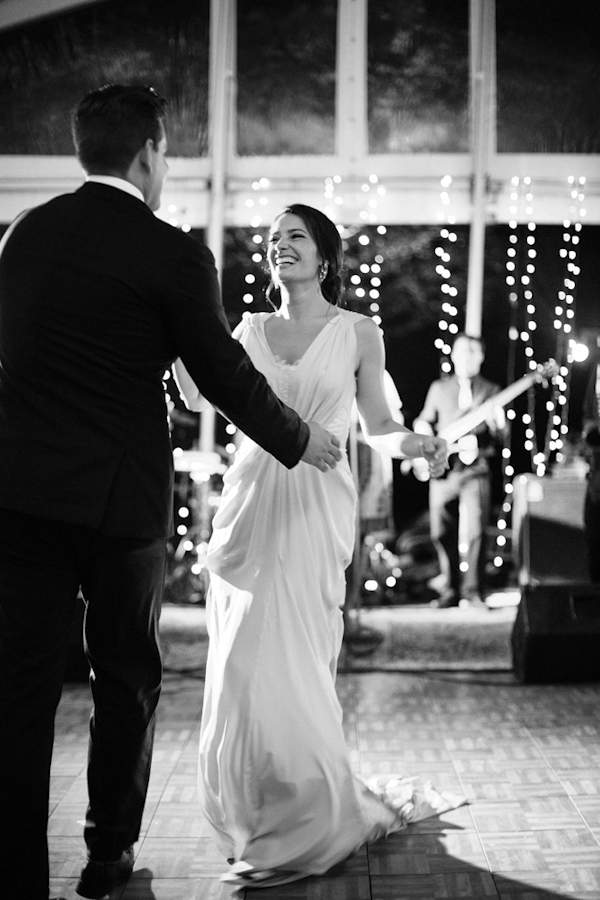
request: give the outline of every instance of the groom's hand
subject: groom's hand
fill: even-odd
[[[341,457],[341,452],[339,448],[339,440],[320,425],[313,421],[309,421],[310,437],[304,453],[301,458],[301,461],[314,466],[324,472],[331,468],[334,468]]]

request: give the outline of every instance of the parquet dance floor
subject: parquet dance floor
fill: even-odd
[[[363,849],[336,872],[261,892],[266,900],[536,900],[600,900],[600,684],[525,686],[517,683],[510,672],[380,672],[340,674],[337,687],[345,710],[346,737],[356,771],[429,775],[436,786],[466,794],[470,805],[414,826],[388,840]],[[167,674],[161,703],[150,791],[132,880],[111,895],[111,900],[215,900],[245,897],[217,880],[225,868],[208,835],[196,802],[196,761],[203,682],[197,673]],[[86,797],[85,772],[89,692],[86,684],[67,684],[58,713],[50,811],[51,893],[74,900],[76,880],[84,857],[82,829]],[[245,898],[261,896],[257,891],[246,891]]]

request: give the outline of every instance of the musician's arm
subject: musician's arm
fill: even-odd
[[[500,403],[494,403],[494,395],[501,393],[499,386],[494,386],[493,390],[484,402],[489,405],[491,404],[491,409],[485,420],[485,424],[493,440],[500,441],[507,435],[508,425],[504,406]]]
[[[490,414],[486,419],[486,423],[491,433],[495,436],[500,437],[506,428],[507,422],[504,408],[501,405],[497,404],[492,407]]]
[[[423,408],[413,421],[413,429],[417,432],[422,434],[433,435],[435,432],[435,428],[438,418],[438,385],[434,382],[428,389]]]

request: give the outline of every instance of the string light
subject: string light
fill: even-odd
[[[361,302],[363,313],[370,316],[378,325],[382,324],[380,305],[383,256],[377,253],[371,262],[362,261],[349,278],[349,293]],[[371,238],[364,232],[340,223],[347,206],[342,191],[343,180],[340,175],[326,177],[324,187],[324,203],[323,212],[335,222],[343,240],[345,250],[348,246],[348,239],[355,235],[360,246],[367,247],[371,244]],[[386,189],[376,174],[371,174],[360,185],[364,204],[358,213],[358,218],[366,225],[373,225],[377,222],[379,198],[385,195]],[[377,225],[377,234],[386,234],[387,228],[383,225]]]
[[[342,195],[338,193],[339,186],[342,184],[342,178],[339,174],[325,178],[325,190],[324,191],[325,205],[323,212],[333,221],[337,224],[341,217],[341,208],[344,204],[344,200]]]
[[[371,249],[377,240],[363,229],[367,226],[375,227],[376,234],[384,235],[388,232],[385,225],[377,224],[379,198],[385,195],[386,189],[376,174],[371,174],[361,183],[362,208],[358,211],[359,227],[342,223],[348,215],[348,207],[343,196],[343,179],[339,174],[325,178],[323,212],[335,223],[342,238],[344,250],[348,250],[350,237],[355,238],[360,248]],[[385,257],[376,251],[369,260],[359,253],[361,259],[353,270],[348,280],[348,295],[359,300],[362,314],[369,315],[376,324],[382,326],[381,304],[382,269]],[[396,559],[382,542],[368,534],[364,540],[369,549],[367,571],[362,573],[362,590],[373,595],[392,593],[402,573]]]
[[[249,217],[249,225],[252,230],[251,240],[254,245],[254,251],[251,255],[251,261],[258,267],[262,267],[265,258],[264,247],[264,232],[272,217],[271,200],[269,192],[271,184],[268,178],[262,177],[251,182],[251,191],[244,201]],[[257,279],[255,273],[250,272],[244,277],[247,288],[242,297],[243,302],[248,305],[252,305],[261,293],[261,284]]]
[[[457,334],[459,330],[457,322],[458,310],[456,303],[458,292],[456,286],[451,283],[452,274],[450,269],[452,245],[456,242],[457,236],[454,230],[455,218],[451,211],[450,188],[453,180],[449,174],[441,179],[440,203],[441,209],[437,216],[441,223],[439,242],[434,251],[439,260],[435,269],[441,280],[440,289],[442,295],[441,312],[438,324],[439,334],[433,343],[441,355],[440,368],[442,377],[447,378],[451,371],[450,355],[453,336]]]
[[[564,262],[564,273],[555,308],[554,326],[557,332],[557,357],[562,363],[556,379],[558,411],[553,409],[551,427],[549,421],[549,434],[550,444],[557,462],[563,461],[564,438],[568,432],[568,416],[570,392],[570,376],[573,359],[572,350],[575,343],[571,337],[575,311],[576,291],[580,268],[578,264],[578,254],[582,221],[586,214],[584,189],[586,181],[584,176],[577,177],[569,176],[567,180],[569,192],[569,217],[563,221],[563,240],[558,255]]]
[[[168,218],[164,219],[170,225],[186,233],[191,232],[191,226],[185,219],[186,209],[179,210],[176,204],[170,204],[167,208]],[[181,220],[183,216],[183,221]]]
[[[506,254],[505,281],[508,291],[510,310],[508,363],[507,368],[509,382],[517,379],[518,360],[523,356],[530,371],[536,370],[537,365],[535,358],[535,333],[537,329],[537,313],[535,296],[533,287],[536,270],[536,225],[534,215],[534,198],[532,180],[528,175],[522,178],[514,176],[511,180],[509,215],[509,236]],[[496,526],[496,540],[497,554],[494,558],[494,566],[499,567],[503,564],[508,548],[507,527],[512,507],[514,469],[511,444],[512,427],[504,440],[501,455],[503,490],[503,500]],[[524,448],[529,451],[533,464],[541,475],[545,457],[538,452],[535,422],[534,393],[530,390],[528,394],[528,409],[521,419],[524,429]],[[516,421],[516,410],[512,406],[505,411],[509,426]],[[525,224],[525,242],[519,240]]]

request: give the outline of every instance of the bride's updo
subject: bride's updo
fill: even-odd
[[[315,208],[301,204],[291,204],[280,211],[277,215],[275,221],[285,214],[292,214],[301,218],[316,245],[318,253],[326,267],[325,277],[320,284],[323,295],[328,302],[336,306],[341,306],[343,302],[343,285],[341,273],[343,266],[343,253],[341,237],[335,224],[324,214]],[[279,289],[271,278],[265,292],[268,301],[275,306],[272,296]]]

